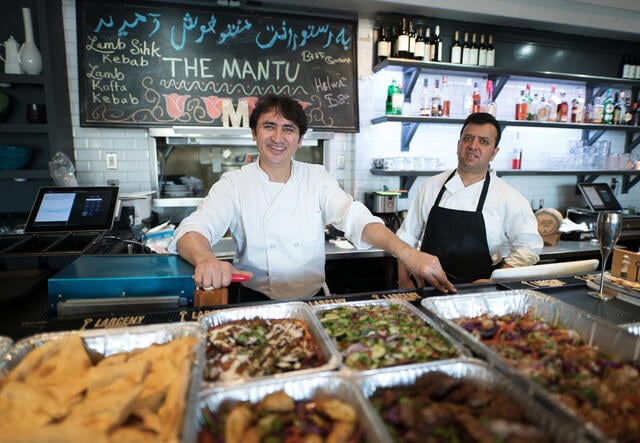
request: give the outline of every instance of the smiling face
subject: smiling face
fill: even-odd
[[[458,168],[467,173],[485,173],[488,168],[489,163],[493,160],[500,148],[496,146],[497,132],[494,126],[490,124],[478,124],[470,123],[463,129],[457,146]]]
[[[268,174],[275,173],[279,171],[288,170],[292,158],[297,150],[301,145],[303,138],[300,134],[299,128],[291,121],[287,119],[281,114],[273,110],[269,110],[261,114],[257,121],[256,128],[252,130],[253,140],[255,141],[260,154],[259,159],[260,165]]]

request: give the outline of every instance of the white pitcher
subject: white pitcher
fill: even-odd
[[[5,64],[4,68],[4,72],[8,74],[19,74],[23,73],[22,69],[20,65],[19,56],[19,46],[17,41],[11,35],[7,40],[0,44],[0,47],[5,47],[5,57],[0,56],[0,60],[2,60]]]

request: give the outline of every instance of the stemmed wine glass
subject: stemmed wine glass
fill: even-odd
[[[602,300],[607,300],[614,297],[604,294],[605,269],[608,258],[619,238],[621,233],[623,222],[623,214],[615,211],[603,211],[598,214],[596,232],[599,242],[602,261],[601,264],[601,271],[599,292],[589,292],[590,295]]]

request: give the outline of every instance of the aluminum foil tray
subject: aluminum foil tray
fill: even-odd
[[[279,303],[217,310],[200,318],[199,322],[207,329],[233,321],[258,319],[296,319],[305,324],[320,350],[326,363],[318,367],[285,372],[281,374],[231,381],[224,381],[216,382],[204,381],[204,386],[221,385],[232,385],[245,382],[249,380],[255,380],[292,375],[299,375],[334,370],[339,367],[341,360],[339,353],[309,306],[302,302],[289,302],[287,303]]]
[[[381,369],[357,376],[354,380],[360,387],[365,398],[369,399],[378,388],[383,388],[413,385],[418,377],[428,372],[435,371],[441,371],[453,377],[476,383],[477,385],[490,387],[504,392],[523,406],[527,419],[539,429],[545,432],[557,442],[579,442],[588,441],[583,427],[571,416],[567,416],[566,411],[560,408],[548,408],[539,403],[505,376],[491,367],[485,362],[475,359],[460,359],[410,365],[399,368],[387,368]],[[378,418],[384,427],[384,438],[393,441],[382,418]]]
[[[426,298],[421,301],[422,306],[426,309],[455,337],[467,346],[476,354],[518,383],[527,388],[528,392],[550,407],[563,408],[569,414],[584,422],[573,410],[558,401],[544,388],[530,379],[527,375],[508,364],[493,350],[452,321],[457,318],[478,316],[485,313],[492,315],[503,315],[509,313],[525,314],[528,310],[551,325],[573,330],[590,346],[595,346],[612,357],[630,361],[640,361],[640,338],[619,327],[599,319],[586,312],[545,294],[530,290],[512,290],[463,295]],[[603,433],[589,422],[584,423],[593,440],[605,440]]]
[[[30,336],[16,342],[12,349],[0,359],[0,380],[5,376],[32,350],[44,344],[49,341],[58,339],[71,334],[77,334],[82,337],[87,351],[99,358],[123,352],[130,352],[137,349],[146,348],[154,344],[163,344],[182,337],[196,337],[200,340],[194,351],[195,356],[191,371],[186,405],[182,424],[181,443],[192,443],[196,441],[198,426],[197,414],[198,396],[201,389],[201,383],[204,366],[204,345],[206,336],[204,328],[196,322],[179,322],[166,324],[137,326],[98,330],[85,330],[44,333]]]
[[[348,379],[339,375],[336,371],[319,373],[249,381],[241,385],[227,387],[219,386],[211,387],[201,392],[200,397],[199,417],[202,422],[202,408],[208,408],[212,411],[216,411],[224,401],[228,400],[258,402],[268,394],[278,391],[283,390],[295,400],[304,400],[311,399],[316,395],[328,394],[349,404],[354,408],[364,432],[365,442],[372,443],[392,442],[383,438],[384,432],[384,426],[371,407],[365,400],[357,386]]]
[[[0,336],[0,355],[1,357],[4,353],[9,351],[13,344],[13,340],[9,337],[4,336]]]
[[[421,311],[410,303],[404,300],[394,299],[381,299],[379,300],[369,300],[349,302],[342,302],[319,305],[314,305],[313,309],[316,314],[333,309],[341,307],[361,307],[378,306],[399,305],[406,314],[416,316],[433,328],[445,337],[458,352],[458,357],[471,357],[471,352],[458,340],[457,340],[442,327]],[[348,377],[356,376],[371,371],[376,371],[376,369],[361,371],[343,364],[339,370]],[[333,339],[329,337],[334,345]],[[342,357],[340,354],[340,359],[342,363]]]

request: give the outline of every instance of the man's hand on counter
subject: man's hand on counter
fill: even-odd
[[[435,288],[444,293],[455,293],[456,289],[448,279],[437,257],[417,250],[413,248],[401,240],[384,225],[375,223],[370,223],[365,228],[362,235],[364,241],[374,246],[384,250],[395,256],[399,261],[399,268],[403,264],[411,275],[425,280]]]

